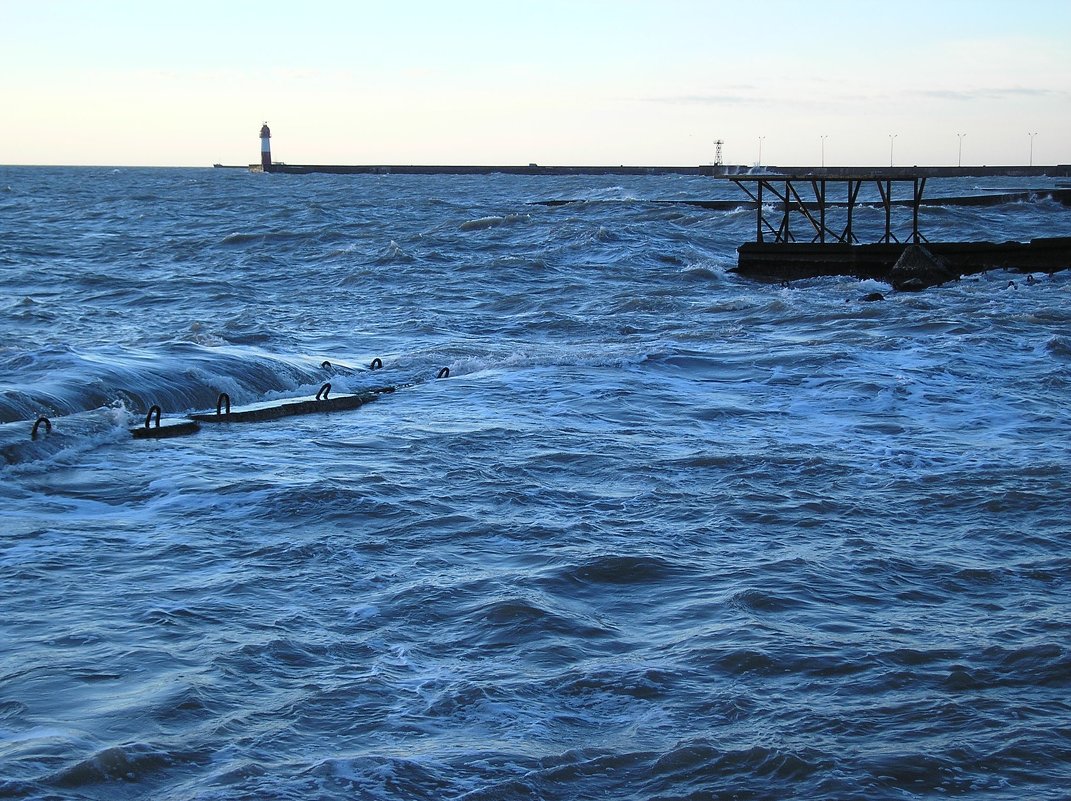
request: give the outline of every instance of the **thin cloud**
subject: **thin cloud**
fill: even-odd
[[[646,98],[645,102],[682,105],[753,105],[766,102],[766,98],[744,95],[726,95],[693,95],[654,97]]]
[[[716,94],[702,94],[651,96],[635,99],[641,102],[668,105],[715,106],[768,106],[785,107],[797,105],[810,105],[814,100],[800,96],[788,96],[757,87],[744,87],[738,91]]]
[[[910,95],[942,100],[963,101],[988,100],[998,100],[1022,98],[1065,98],[1069,96],[1069,92],[1043,88],[1012,87],[1008,88],[981,88],[969,90],[931,89],[916,90],[906,93]]]

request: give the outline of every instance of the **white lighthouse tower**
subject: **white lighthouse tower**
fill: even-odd
[[[266,122],[265,122],[260,130],[261,150],[261,165],[264,172],[270,172],[272,164],[270,146],[270,139],[271,135],[270,130]]]

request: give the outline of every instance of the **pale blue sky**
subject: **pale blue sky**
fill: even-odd
[[[1071,163],[1071,2],[962,0],[821,2],[638,0],[391,2],[198,2],[0,0],[0,105],[0,164],[240,165],[259,159],[258,128],[265,119],[272,126],[274,158],[293,163],[622,164],[700,164],[713,160],[713,139],[722,138],[726,162],[754,163],[761,138],[765,164],[818,164],[824,134],[826,164],[884,165],[892,158],[896,164],[955,164],[963,132],[963,163],[1026,164],[1034,130],[1034,163]]]

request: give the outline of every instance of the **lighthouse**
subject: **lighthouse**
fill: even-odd
[[[272,163],[271,159],[270,142],[270,129],[265,121],[260,130],[261,150],[261,165],[264,172],[270,172]]]

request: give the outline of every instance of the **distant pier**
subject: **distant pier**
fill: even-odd
[[[736,165],[657,166],[603,165],[574,166],[568,165],[441,165],[325,165],[272,162],[267,170],[263,164],[250,164],[244,168],[259,173],[265,172],[293,175],[323,174],[364,175],[487,175],[498,174],[544,176],[668,175],[721,177],[727,178],[753,176],[807,176],[831,178],[844,178],[874,170],[866,167],[786,167],[766,166],[761,168]],[[1051,165],[1047,166],[997,166],[953,167],[931,166],[882,169],[883,174],[896,179],[919,177],[934,178],[978,177],[1071,177],[1071,165]],[[217,168],[243,168],[242,165],[215,164]]]
[[[697,176],[714,175],[712,166],[543,166],[535,164],[523,165],[300,165],[275,162],[268,170],[257,164],[248,165],[251,172],[267,172],[292,175],[321,174],[478,175],[505,174],[542,176],[598,175],[686,175]]]
[[[522,165],[362,165],[292,164],[273,160],[271,149],[271,130],[265,121],[259,131],[260,162],[247,165],[250,172],[295,175],[317,174],[384,175],[390,174],[411,175],[486,175],[497,174],[545,176],[664,175],[727,177],[754,175],[803,175],[830,178],[843,178],[870,172],[872,168],[846,167],[795,167],[728,165],[721,163],[720,140],[717,163],[691,166],[630,166],[626,165],[578,166],[561,165],[545,166],[534,163]],[[1031,166],[922,167],[914,166],[883,170],[884,175],[893,179],[939,177],[1027,176],[1071,177],[1071,165]],[[218,163],[215,168],[231,168]]]

